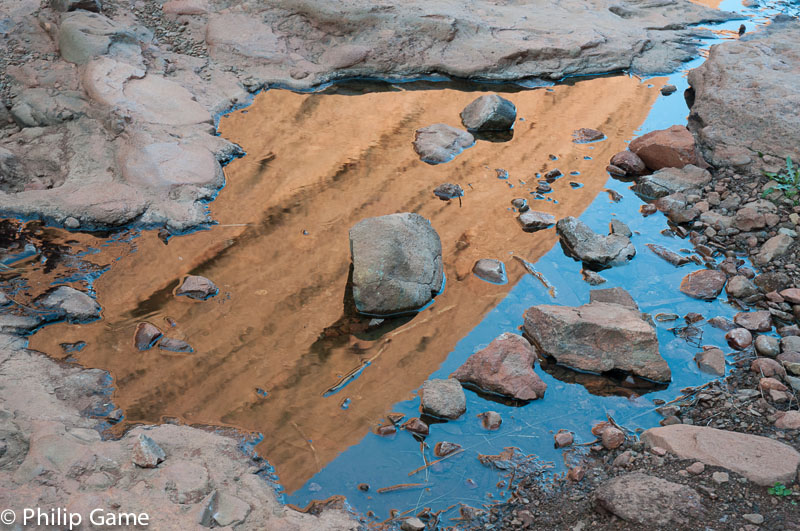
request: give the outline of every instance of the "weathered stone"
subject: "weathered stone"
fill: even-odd
[[[448,379],[440,379],[426,380],[423,384],[421,392],[421,405],[423,413],[437,417],[451,419],[455,419],[461,416],[466,410],[466,398],[460,382],[453,378]]]
[[[555,448],[562,448],[570,446],[573,444],[574,440],[573,434],[569,431],[564,429],[560,429],[554,436],[554,444]]]
[[[684,192],[691,189],[701,189],[711,181],[711,174],[706,170],[690,164],[679,168],[664,168],[650,175],[640,177],[633,190],[639,194],[650,199],[658,199],[672,194]]]
[[[795,410],[791,410],[786,412],[777,419],[775,423],[775,427],[781,429],[800,430],[800,411]]]
[[[725,372],[725,357],[723,352],[720,349],[712,348],[704,350],[696,355],[695,359],[700,370],[704,372],[720,376],[724,376]]]
[[[692,135],[684,126],[675,125],[667,129],[653,131],[635,139],[630,144],[628,149],[639,156],[648,168],[655,171],[664,168],[682,168],[687,165],[697,165],[702,163],[696,152],[695,141]]]
[[[426,528],[425,524],[419,519],[415,517],[410,517],[403,520],[400,527],[402,531],[422,531]]]
[[[100,12],[102,7],[100,0],[52,0],[50,5],[55,11],[66,12],[79,10],[83,10],[93,12]]]
[[[446,183],[436,187],[433,191],[434,195],[443,201],[450,201],[451,199],[463,197],[464,196],[464,192],[463,188],[459,185],[450,183]]]
[[[762,265],[766,265],[776,258],[783,256],[787,252],[794,241],[792,237],[786,234],[778,234],[765,242],[762,246],[759,252],[754,259],[757,264]]]
[[[503,284],[507,283],[508,279],[506,275],[504,263],[495,259],[480,259],[474,264],[472,271],[477,277],[488,282],[496,284]]]
[[[697,461],[685,469],[692,475],[698,475],[702,474],[705,470],[705,466],[701,461]]]
[[[741,299],[745,299],[759,293],[758,287],[749,279],[742,275],[736,275],[729,280],[725,288],[727,295],[732,298]]]
[[[516,109],[513,103],[506,99],[496,94],[490,94],[481,96],[469,104],[460,114],[462,122],[465,128],[471,132],[494,131],[502,131],[511,129],[516,121]]]
[[[767,224],[764,214],[753,208],[745,207],[738,210],[735,216],[735,227],[742,231],[751,231],[764,228]]]
[[[144,434],[140,434],[132,449],[132,459],[135,465],[142,468],[154,468],[166,459],[166,454],[152,438]]]
[[[780,353],[780,340],[774,337],[765,335],[758,335],[755,340],[755,347],[756,351],[759,355],[771,358],[776,358]]]
[[[536,355],[531,345],[522,337],[509,333],[503,333],[483,349],[470,356],[451,376],[461,382],[474,385],[484,391],[514,398],[520,400],[532,400],[543,397],[547,387],[533,369]]]
[[[753,282],[764,292],[781,291],[791,286],[791,280],[786,273],[778,271],[759,274],[753,278]]]
[[[499,413],[492,411],[488,411],[479,414],[477,416],[481,421],[483,428],[490,431],[495,431],[499,429],[502,423],[502,419]]]
[[[800,116],[790,111],[800,95],[800,88],[796,82],[797,73],[794,67],[800,59],[800,25],[795,21],[783,19],[764,27],[764,31],[749,33],[738,40],[733,40],[712,48],[708,58],[700,67],[690,71],[688,78],[694,98],[688,126],[696,135],[698,144],[704,155],[715,167],[735,169],[739,173],[760,177],[760,172],[774,162],[782,165],[786,156],[791,156],[793,160],[800,160]],[[778,157],[757,157],[757,152],[774,154]],[[737,96],[747,92],[753,92],[751,96],[742,100]]]
[[[752,311],[750,312],[739,312],[734,317],[734,322],[736,325],[751,331],[752,332],[769,332],[772,328],[772,321],[770,311]]]
[[[541,352],[556,359],[559,363],[569,367],[597,373],[601,373],[615,369],[624,371],[655,381],[665,382],[671,379],[670,368],[659,353],[656,332],[638,311],[616,304],[594,302],[578,307],[540,305],[529,308],[525,314],[524,330]]]
[[[680,291],[689,296],[696,299],[708,300],[712,300],[716,298],[722,290],[726,281],[726,275],[720,271],[706,269],[702,269],[691,273],[684,277],[680,286]]]
[[[167,337],[161,339],[159,343],[159,349],[174,352],[190,353],[194,351],[190,344],[185,341],[173,338],[165,338]]]
[[[765,437],[704,427],[681,424],[677,425],[649,429],[641,435],[641,439],[650,446],[660,446],[682,459],[691,459],[700,461],[709,466],[718,466],[737,473],[762,486],[771,486],[776,482],[791,483],[795,480],[800,459],[800,453],[787,445]]]
[[[773,390],[778,391],[785,392],[789,389],[785,385],[778,380],[774,378],[770,377],[762,377],[759,381],[759,388],[763,391],[771,391]]]
[[[800,304],[800,289],[796,288],[783,289],[785,290],[780,291],[780,296],[787,302],[795,305]]]
[[[726,333],[725,338],[729,345],[733,348],[739,350],[744,350],[752,344],[752,334],[746,328],[733,328]]]
[[[180,296],[185,296],[197,300],[205,300],[216,295],[219,291],[216,285],[210,280],[204,277],[195,275],[188,275],[183,281],[181,285],[175,290],[175,295]]]
[[[780,342],[781,352],[786,353],[791,352],[800,353],[800,337],[796,336],[788,336],[780,338]]]
[[[624,264],[635,255],[635,248],[627,237],[617,234],[612,234],[605,236],[600,235],[592,231],[586,224],[574,217],[567,217],[558,221],[556,228],[561,244],[568,253],[577,259],[585,263],[602,267],[607,267]]]
[[[135,55],[138,47],[138,39],[135,33],[128,28],[122,26],[102,15],[83,11],[77,11],[63,16],[58,35],[58,43],[61,56],[67,61],[81,65],[86,63],[94,57],[104,55],[108,52],[112,44],[117,47],[117,53],[121,52],[123,48],[127,47],[131,55]]]
[[[639,308],[629,292],[622,288],[616,287],[615,288],[593,289],[590,290],[590,303],[595,302],[616,304],[630,308],[637,311]]]
[[[600,436],[603,447],[609,450],[615,449],[621,446],[624,442],[626,438],[624,432],[617,428],[612,426],[609,426],[602,430]]]
[[[427,424],[417,417],[413,417],[404,423],[402,426],[405,430],[419,435],[426,436],[429,434],[429,428]]]
[[[101,309],[100,305],[90,296],[85,293],[68,286],[60,286],[43,297],[40,303],[43,308],[54,312],[72,322],[82,322],[95,319],[99,317]]]
[[[527,232],[533,232],[549,228],[556,223],[556,218],[551,214],[543,212],[527,210],[518,216],[518,220],[522,226],[523,230]]]
[[[640,175],[645,172],[646,168],[645,164],[640,157],[631,151],[625,150],[614,155],[611,159],[610,164],[622,170],[625,175],[634,176]]]
[[[655,254],[666,261],[675,266],[679,267],[692,261],[687,257],[683,256],[660,245],[654,244],[646,244],[649,249]]]
[[[144,351],[148,350],[153,347],[163,334],[156,326],[148,322],[140,322],[137,326],[134,335],[134,343],[137,349]]]
[[[633,232],[631,230],[626,224],[621,221],[617,219],[613,219],[609,224],[609,234],[618,234],[630,238],[633,236]]]
[[[443,282],[442,251],[440,239],[428,220],[414,213],[401,213],[362,220],[350,230],[350,245],[353,264],[353,294],[357,310],[363,314],[383,316],[416,311],[423,307],[441,290]]]
[[[458,444],[445,441],[441,441],[436,444],[434,448],[434,455],[440,458],[454,453],[462,449],[462,446]]]
[[[757,358],[751,363],[750,370],[764,377],[772,377],[777,376],[783,378],[786,374],[786,372],[782,365],[776,360],[768,358]]]
[[[595,494],[595,501],[602,508],[628,522],[644,527],[689,526],[705,516],[707,511],[702,504],[700,494],[690,487],[647,475],[639,472],[619,476],[599,486]]]
[[[589,128],[581,128],[573,132],[573,142],[581,144],[586,143],[594,142],[605,139],[606,137],[604,133],[598,130]]]
[[[445,124],[434,124],[417,130],[413,144],[415,150],[422,161],[431,164],[437,164],[447,162],[451,160],[465,149],[474,144],[474,138],[470,133]]]

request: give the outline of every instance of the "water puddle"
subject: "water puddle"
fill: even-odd
[[[661,352],[672,368],[673,383],[665,388],[644,387],[629,379],[614,380],[544,365],[535,369],[548,385],[546,397],[521,407],[467,390],[467,413],[456,421],[433,424],[424,443],[404,430],[387,437],[374,433],[392,411],[408,418],[420,415],[416,391],[426,378],[449,376],[467,357],[503,332],[517,332],[526,308],[538,304],[577,305],[588,302],[590,286],[583,280],[581,265],[563,254],[553,229],[532,233],[522,232],[511,200],[522,198],[535,210],[578,217],[602,234],[614,218],[631,227],[638,255],[628,265],[604,271],[605,287],[624,286],[645,313],[732,317],[736,310],[720,301],[700,303],[677,291],[681,278],[699,265],[671,266],[645,247],[650,242],[677,252],[688,243],[661,233],[667,224],[660,213],[646,218],[638,212],[642,202],[625,183],[607,178],[606,162],[637,134],[683,122],[688,111],[681,95],[687,85],[684,73],[644,80],[623,76],[576,79],[549,88],[421,82],[394,85],[367,83],[338,84],[311,95],[273,89],[259,94],[247,109],[233,111],[219,121],[220,134],[243,147],[247,155],[225,167],[227,185],[210,207],[217,226],[164,241],[156,231],[85,235],[9,220],[0,223],[3,252],[0,282],[15,302],[7,312],[36,311],[36,298],[55,284],[66,283],[94,292],[103,308],[102,320],[80,325],[57,323],[43,328],[30,338],[30,346],[54,357],[108,370],[114,378],[114,402],[125,414],[110,430],[118,434],[135,423],[154,423],[172,419],[191,424],[224,426],[262,435],[254,449],[274,466],[289,501],[299,506],[340,494],[358,511],[384,520],[392,512],[451,509],[446,515],[456,518],[458,502],[479,507],[508,495],[503,471],[487,456],[522,454],[544,476],[565,471],[563,451],[553,449],[552,434],[563,428],[575,432],[578,443],[592,442],[591,424],[610,416],[628,428],[648,428],[659,422],[652,400],[676,398],[681,388],[709,381],[693,361],[699,345],[724,345],[723,332],[699,322],[688,334],[683,321],[656,321]],[[381,321],[355,316],[347,287],[350,264],[348,230],[362,218],[406,211],[429,218],[442,239],[447,287],[433,304],[415,316]],[[477,96],[498,91],[516,104],[519,118],[510,139],[480,140],[449,163],[432,166],[419,161],[411,146],[415,129],[440,122],[460,127],[459,112]],[[138,351],[133,344],[134,329],[143,320],[158,326],[166,336],[188,342],[195,352]],[[186,274],[204,275],[219,285],[220,295],[201,303],[172,293]],[[482,257],[504,261],[507,284],[487,283],[471,274],[474,262]],[[605,140],[586,144],[573,143],[572,131],[584,127],[602,130]],[[464,197],[443,202],[432,191],[446,182],[461,185]],[[492,409],[504,419],[499,431],[485,431],[477,415]],[[457,442],[464,450],[437,462],[432,448],[440,442]],[[662,97],[659,88],[668,83],[678,86],[678,93]],[[738,20],[721,27],[728,32],[742,23]]]

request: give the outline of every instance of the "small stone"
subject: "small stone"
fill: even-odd
[[[656,446],[655,446],[651,448],[650,449],[651,453],[659,457],[664,457],[667,453],[667,452],[664,448]]]
[[[774,378],[770,377],[762,377],[759,381],[759,388],[763,391],[769,391],[774,390],[783,392],[787,392],[788,388],[778,380]]]
[[[455,419],[462,415],[466,410],[466,398],[463,389],[459,380],[452,378],[447,379],[438,379],[426,380],[423,384],[421,394],[421,404],[423,413],[441,418],[451,419]]]
[[[616,468],[622,468],[626,467],[631,463],[632,459],[632,455],[631,451],[627,450],[616,457],[611,465]]]
[[[615,427],[609,426],[604,429],[601,435],[601,439],[603,447],[609,450],[616,449],[624,443],[626,437],[622,431]]]
[[[153,347],[162,336],[162,332],[154,325],[148,322],[140,322],[137,326],[134,336],[134,343],[137,349],[144,351],[148,350]]]
[[[504,263],[496,259],[479,259],[474,265],[472,271],[475,276],[487,282],[500,285],[506,284],[508,281],[506,274]]]
[[[502,421],[500,414],[494,411],[487,411],[476,416],[481,419],[481,421],[483,428],[490,431],[494,431],[500,428]]]
[[[369,484],[365,483],[361,483],[357,485],[358,490],[359,490],[363,492],[368,492],[370,488]]]
[[[174,352],[186,353],[190,353],[194,352],[194,351],[190,344],[182,340],[171,338],[163,338],[159,343],[159,349]]]
[[[445,441],[441,441],[435,445],[434,450],[434,455],[440,458],[454,453],[462,449],[462,446],[458,444]]]
[[[745,520],[752,524],[756,525],[760,525],[764,522],[764,518],[761,514],[754,513],[750,514],[745,514],[741,517]]]
[[[71,230],[75,230],[79,228],[80,228],[80,224],[79,220],[73,217],[67,217],[64,221],[64,227]]]
[[[134,444],[132,452],[132,460],[134,464],[142,468],[154,468],[166,459],[166,453],[157,445],[153,439],[144,434],[140,434],[137,440]]]
[[[780,340],[774,337],[765,335],[758,335],[755,341],[755,349],[759,355],[771,358],[777,357],[780,353]]]
[[[204,277],[195,275],[188,275],[184,280],[180,287],[176,290],[175,295],[180,296],[185,296],[197,300],[205,300],[218,294],[218,287],[210,280]]]
[[[734,328],[725,334],[725,339],[732,348],[739,350],[747,349],[752,343],[752,334],[747,330],[743,328]]]
[[[452,199],[459,198],[464,196],[464,190],[460,185],[456,184],[449,183],[445,183],[436,187],[433,191],[434,195],[443,201],[449,201]]]
[[[677,91],[677,87],[673,86],[675,85],[668,84],[662,87],[660,91],[662,95],[666,96],[672,94]]]
[[[401,527],[402,531],[424,531],[425,525],[421,520],[415,517],[411,517],[406,519],[401,523]]]
[[[463,125],[470,131],[506,131],[512,128],[516,120],[516,108],[512,102],[495,94],[481,96],[469,104],[460,114]]]
[[[720,376],[724,376],[725,372],[725,356],[721,349],[711,348],[698,353],[695,358],[699,369],[704,372]]]
[[[685,469],[691,474],[694,475],[699,475],[703,473],[705,469],[705,465],[701,462],[700,463],[699,461],[694,463]]]
[[[416,417],[407,420],[402,426],[405,430],[422,436],[427,436],[429,433],[429,428],[427,424],[420,419]]]
[[[726,278],[725,274],[719,271],[706,269],[702,269],[691,273],[684,277],[680,286],[680,291],[689,296],[696,299],[709,300],[713,300],[718,296],[726,282]]]
[[[574,482],[579,482],[585,477],[586,469],[582,466],[575,466],[568,469],[567,475],[567,480]]]
[[[771,315],[769,311],[754,311],[750,312],[743,312],[737,313],[734,317],[734,323],[741,327],[754,332],[767,332],[771,330],[772,324]]]
[[[767,358],[757,358],[752,363],[750,369],[751,371],[764,377],[776,377],[774,376],[782,377],[786,375],[786,371],[780,363],[773,359]]]
[[[552,227],[556,223],[556,219],[552,214],[536,211],[528,210],[518,215],[518,220],[525,232],[534,232]]]
[[[573,444],[574,440],[573,434],[567,430],[561,428],[554,436],[555,449],[571,446]]]
[[[714,472],[712,475],[712,479],[715,483],[720,484],[727,483],[729,480],[729,474],[725,472],[721,472],[717,471],[719,472]]]
[[[775,425],[776,428],[790,430],[800,430],[800,411],[795,410],[791,410],[784,413],[776,420]]]
[[[605,139],[605,134],[598,130],[589,128],[582,128],[573,132],[573,142],[580,144],[594,142]]]

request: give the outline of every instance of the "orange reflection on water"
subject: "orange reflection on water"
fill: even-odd
[[[80,327],[58,324],[46,328],[32,337],[32,347],[60,357],[59,342],[84,340],[89,345],[75,357],[84,365],[109,370],[115,379],[114,402],[124,410],[127,424],[175,418],[188,423],[231,426],[265,434],[257,450],[275,466],[285,487],[292,492],[347,447],[358,442],[398,401],[407,399],[526,272],[513,255],[534,262],[557,242],[553,228],[533,234],[522,232],[509,206],[514,197],[531,198],[536,173],[558,167],[565,175],[551,186],[557,203],[531,200],[532,208],[563,216],[580,214],[604,188],[607,162],[643,122],[664,79],[649,80],[654,86],[618,75],[505,95],[516,104],[519,118],[512,141],[502,143],[479,142],[449,163],[432,167],[419,161],[411,146],[415,129],[441,121],[459,127],[459,112],[480,93],[448,89],[375,92],[362,95],[298,94],[274,89],[258,95],[249,109],[234,112],[220,122],[221,135],[241,145],[248,154],[226,167],[227,186],[210,207],[219,224],[210,230],[173,238],[166,247],[152,231],[135,240],[136,252],[126,255],[95,283],[105,320]],[[441,236],[447,287],[434,304],[413,319],[389,325],[380,338],[361,331],[365,322],[345,316],[346,285],[350,266],[348,229],[362,218],[404,211],[416,212],[428,218]],[[192,355],[133,349],[133,329],[140,320],[148,320],[173,337],[187,340],[196,350]],[[220,295],[204,303],[173,297],[172,290],[186,273],[206,275],[220,286]],[[507,264],[509,285],[489,285],[469,273],[478,258],[499,258]],[[431,190],[445,182],[459,183],[467,192],[462,204],[437,201]],[[600,128],[609,138],[599,143],[580,145],[571,142],[574,128]],[[367,359],[372,364],[338,394],[322,395]],[[508,170],[509,180],[497,179],[495,168]],[[339,407],[345,398],[352,399],[348,410]],[[572,189],[568,181],[582,182],[583,188]],[[170,329],[167,318],[178,324]]]

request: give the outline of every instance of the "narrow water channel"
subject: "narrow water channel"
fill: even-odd
[[[476,457],[516,446],[548,475],[565,472],[564,452],[552,448],[552,433],[563,428],[574,432],[578,443],[591,441],[591,423],[611,417],[632,430],[658,425],[653,399],[672,400],[681,388],[709,381],[693,361],[700,344],[724,347],[723,332],[706,325],[688,338],[682,330],[686,313],[732,317],[736,310],[722,301],[700,302],[678,292],[679,281],[696,266],[673,267],[650,252],[645,244],[656,243],[680,253],[689,243],[661,232],[668,226],[660,213],[644,218],[638,211],[643,202],[622,182],[609,178],[604,166],[637,135],[686,121],[685,72],[701,63],[701,57],[673,75],[643,79],[621,75],[569,80],[554,86],[484,85],[426,80],[401,84],[351,82],[304,94],[275,89],[259,93],[250,105],[222,117],[218,132],[244,149],[247,155],[226,166],[226,186],[209,206],[217,225],[163,242],[156,230],[86,235],[15,220],[1,221],[0,236],[7,251],[0,274],[1,285],[23,308],[56,283],[92,290],[103,308],[102,320],[80,325],[57,323],[43,328],[30,338],[30,347],[60,359],[111,372],[114,384],[113,403],[125,416],[108,430],[112,436],[135,424],[173,420],[191,424],[234,427],[252,435],[256,451],[273,466],[286,500],[298,506],[341,494],[356,511],[383,519],[395,510],[443,509],[463,503],[478,507],[505,497],[502,473],[482,465]],[[407,431],[383,438],[374,432],[390,412],[419,416],[417,391],[425,379],[447,377],[470,355],[504,332],[518,332],[524,310],[536,304],[577,305],[588,302],[590,286],[582,280],[580,264],[565,256],[552,229],[531,234],[520,230],[511,199],[526,198],[534,210],[579,217],[601,234],[614,218],[632,228],[637,255],[629,264],[601,272],[607,287],[624,287],[645,313],[677,313],[676,321],[656,321],[661,353],[672,369],[673,381],[667,388],[642,388],[557,368],[535,369],[549,387],[545,398],[523,406],[501,403],[467,390],[467,413],[456,421],[434,424],[424,446]],[[350,264],[347,231],[362,218],[404,211],[417,212],[430,220],[442,239],[447,286],[432,305],[413,318],[388,320],[377,328],[354,316],[346,289]],[[420,162],[410,145],[416,129],[438,122],[459,126],[459,112],[477,96],[498,91],[516,104],[519,119],[511,139],[480,141],[447,164],[433,166]],[[191,343],[193,354],[136,350],[131,337],[141,321],[152,322],[170,336]],[[173,291],[185,274],[205,275],[220,287],[220,295],[203,303],[173,296]],[[504,260],[510,281],[503,286],[483,282],[470,271],[480,257]],[[414,474],[409,474],[434,459],[432,449],[439,440],[459,443],[465,452]],[[440,202],[431,191],[446,182],[458,183],[467,191],[461,202]],[[607,139],[586,145],[572,142],[572,131],[584,127],[600,129]],[[767,9],[747,8],[749,31],[783,6],[776,3]],[[504,418],[499,431],[485,431],[476,415],[492,409]],[[559,168],[551,193],[536,194],[537,176]],[[715,27],[717,39],[730,38],[742,20]],[[739,2],[724,1],[719,8],[742,12]],[[404,484],[419,485],[380,494],[377,489]],[[679,92],[662,97],[661,86],[675,84]]]

